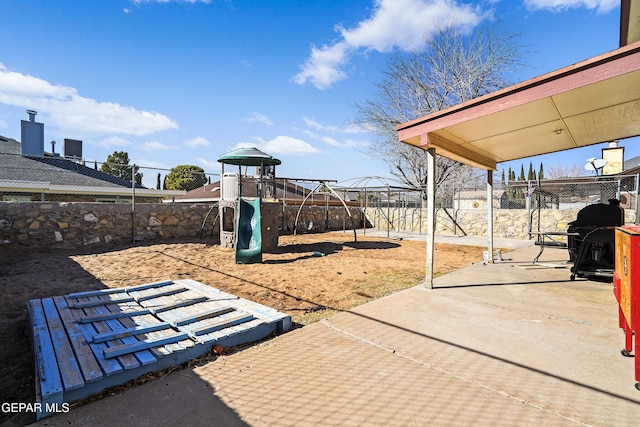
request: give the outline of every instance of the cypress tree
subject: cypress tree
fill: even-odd
[[[541,161],[539,170],[538,175],[539,180],[543,180],[544,178],[544,171],[542,162]]]

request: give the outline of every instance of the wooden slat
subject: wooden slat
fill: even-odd
[[[181,293],[188,290],[184,287],[178,287],[180,288],[175,288],[160,292],[151,293],[135,297],[134,298],[138,303],[143,301],[170,295]]]
[[[236,315],[232,316],[212,322],[205,325],[194,328],[189,331],[189,336],[195,337],[223,329],[246,322],[253,320],[254,316],[251,314],[241,313]]]
[[[94,336],[92,342],[98,343],[125,337],[128,337],[136,335],[143,334],[160,330],[171,328],[170,324],[166,322],[163,322],[155,325],[143,326],[137,326],[126,328],[108,333],[100,334]]]
[[[95,358],[94,354],[91,348],[88,344],[86,337],[78,327],[64,297],[58,296],[52,298],[57,308],[70,340],[84,378],[85,382],[92,382],[98,380],[104,376],[99,364]]]
[[[126,287],[126,292],[130,293],[135,291],[139,291],[149,289],[161,287],[170,285],[174,284],[174,280],[168,280],[166,281],[161,281],[145,284],[138,285],[134,286]]]
[[[126,327],[131,327],[142,326],[142,327],[155,325],[162,323],[159,319],[149,313],[148,315],[135,316],[130,318],[125,318],[121,319],[121,323]],[[139,339],[144,340],[164,336],[170,332],[166,330],[160,330],[143,334]],[[149,351],[158,359],[162,358],[172,353],[163,347],[159,347],[157,348],[151,348]]]
[[[59,370],[63,385],[65,390],[73,390],[82,387],[84,384],[83,376],[68,338],[66,332],[52,298],[46,298],[42,300],[42,305],[46,318],[49,331],[55,354],[54,353],[48,354],[44,357],[55,357]]]
[[[90,297],[95,296],[110,294],[122,292],[122,289],[107,288],[109,289],[103,289],[90,291],[71,293],[67,295],[67,298],[75,299],[86,298]]]
[[[30,300],[28,303],[28,311],[32,328],[34,360],[36,375],[36,387],[38,398],[42,401],[50,401],[63,392],[63,387],[56,360],[55,361],[53,345],[49,333],[43,308],[40,300]]]
[[[132,355],[126,355],[117,359],[125,370],[134,369],[140,366],[139,361]],[[96,322],[92,322],[98,333],[106,333],[112,331],[108,324],[104,321],[98,321]],[[84,309],[89,315],[102,314],[108,313],[108,310],[103,306],[99,306],[91,308]],[[119,340],[114,340],[104,343],[109,347],[117,346],[123,343]],[[103,350],[104,355],[104,351],[109,348]]]
[[[98,310],[99,312],[95,314],[90,314],[86,316],[81,317],[79,320],[80,323],[92,323],[96,322],[109,320],[140,315],[145,314],[149,314],[151,311],[148,309],[138,309],[136,310],[132,310],[113,312],[106,311],[102,310]],[[87,306],[86,308],[97,308],[104,304],[96,304],[98,305]]]
[[[104,354],[106,358],[111,358],[126,355],[138,351],[176,342],[188,338],[188,334],[184,333],[179,333],[171,336],[155,339],[151,339],[140,341],[136,344],[127,344],[119,345],[105,349]]]
[[[174,303],[155,308],[150,308],[152,314],[156,314],[161,313],[178,308],[185,307],[201,303],[207,301],[207,297],[198,297],[193,299],[185,300],[179,300]]]
[[[105,359],[103,353],[103,349],[107,347],[105,343],[99,343],[95,344],[89,344],[89,346],[104,375],[109,376],[122,372],[124,367],[115,359]],[[71,309],[70,311],[76,322],[78,328],[83,334],[87,342],[91,342],[92,338],[97,332],[93,324],[82,324],[77,321],[86,314],[80,309]]]
[[[145,365],[152,364],[157,360],[153,354],[147,350],[144,350],[136,352],[133,354],[140,364]],[[126,329],[125,325],[118,320],[114,319],[115,320],[107,320],[106,322],[113,331],[117,332]],[[136,337],[132,336],[127,336],[119,338],[123,345],[136,345],[139,341]],[[118,306],[114,305],[106,305],[105,308],[112,311],[119,310]]]
[[[182,300],[175,303],[161,306],[154,308],[139,308],[135,309],[109,312],[101,312],[98,314],[84,316],[79,319],[79,323],[90,323],[109,320],[142,315],[147,314],[157,314],[177,308],[195,304],[206,301],[207,297],[201,297],[190,300]],[[93,305],[86,305],[85,308],[97,307],[103,304],[95,304]]]
[[[68,298],[79,298],[97,296],[108,294],[123,292],[131,292],[136,291],[169,285],[175,283],[170,280],[168,281],[163,281],[123,288],[117,288],[105,289],[73,293],[67,295]]]
[[[172,326],[176,327],[183,326],[187,324],[218,316],[231,312],[235,310],[234,308],[229,306],[225,306],[209,310],[184,317],[174,320],[170,322]]]
[[[75,302],[70,302],[68,307],[75,308],[83,308],[90,307],[112,303],[118,304],[128,302],[134,301],[134,297],[124,297],[122,298],[116,298],[112,299],[104,300],[89,301],[81,303]]]

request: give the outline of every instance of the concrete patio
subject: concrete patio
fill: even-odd
[[[531,264],[539,249],[529,243],[505,254],[503,262],[485,265],[479,263],[435,279],[435,289],[418,286],[395,294],[202,365],[179,370],[153,381],[53,416],[36,424],[44,426],[81,425],[188,425],[192,426],[267,425],[287,426],[322,425],[359,426],[387,425],[559,425],[636,426],[640,417],[640,393],[634,386],[633,359],[621,356],[624,335],[618,327],[617,306],[610,284],[582,280],[570,281],[567,250],[546,249],[541,260],[558,268],[535,267]]]

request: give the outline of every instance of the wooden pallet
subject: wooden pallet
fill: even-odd
[[[127,288],[97,290],[47,298],[30,300],[27,305],[35,372],[36,400],[39,404],[38,420],[51,414],[65,402],[70,402],[85,398],[148,373],[179,365],[209,352],[216,343],[227,347],[259,340],[273,333],[284,333],[291,329],[290,317],[273,309],[238,297],[189,279],[151,283]]]

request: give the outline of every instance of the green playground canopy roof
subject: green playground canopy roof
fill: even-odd
[[[281,161],[268,154],[267,154],[256,148],[250,147],[252,148],[241,148],[222,155],[218,157],[217,161],[226,164],[246,166],[257,166],[280,165]]]

